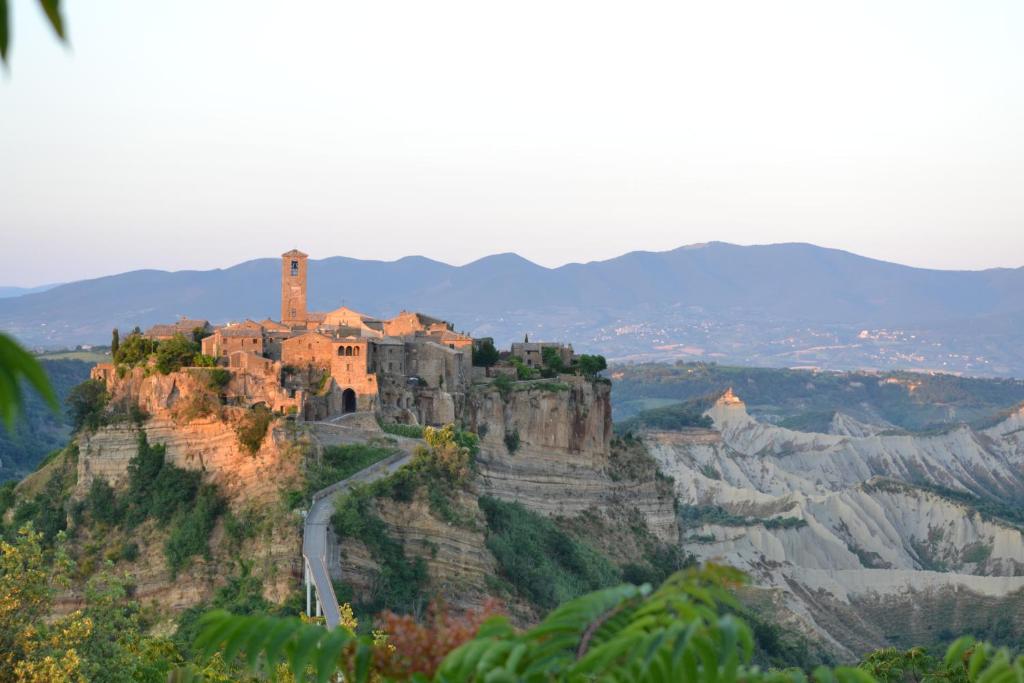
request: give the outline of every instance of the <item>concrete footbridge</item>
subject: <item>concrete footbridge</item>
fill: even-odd
[[[305,517],[303,539],[303,553],[308,615],[324,616],[329,629],[336,627],[340,621],[339,606],[330,575],[327,558],[329,525],[334,509],[334,501],[337,496],[346,492],[355,484],[366,484],[384,478],[410,462],[415,448],[423,442],[419,440],[397,437],[389,437],[395,440],[396,453],[362,470],[315,493],[310,507]],[[314,439],[322,445],[335,445],[347,443],[364,443],[374,436],[381,437],[380,431],[375,433],[333,422],[306,422]],[[312,592],[315,588],[315,606]]]

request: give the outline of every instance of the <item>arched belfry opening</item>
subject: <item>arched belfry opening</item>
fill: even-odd
[[[343,391],[342,400],[343,413],[349,413],[356,412],[357,406],[356,399],[356,395],[353,389],[349,388]]]

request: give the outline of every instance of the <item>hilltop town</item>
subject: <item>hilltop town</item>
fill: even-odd
[[[215,366],[230,369],[233,380],[224,387],[225,400],[244,407],[261,406],[308,421],[332,420],[351,413],[369,413],[386,422],[442,426],[460,418],[467,390],[475,379],[552,377],[573,367],[577,359],[570,344],[525,341],[513,344],[510,350],[499,354],[490,338],[477,339],[456,329],[451,322],[417,312],[404,311],[389,319],[379,319],[344,306],[328,312],[308,311],[308,255],[293,248],[281,256],[281,320],[243,321],[214,326],[206,320],[184,318],[169,324],[155,325],[138,336],[155,343],[181,342],[198,343],[201,353],[185,365]],[[120,371],[116,362],[97,365],[91,376],[108,384]],[[591,356],[581,358],[589,372],[604,366],[595,366]]]

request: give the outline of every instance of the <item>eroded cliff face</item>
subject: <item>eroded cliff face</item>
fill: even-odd
[[[215,590],[238,572],[240,557],[252,565],[251,571],[263,581],[264,597],[278,603],[297,588],[301,574],[301,517],[283,507],[281,491],[301,487],[301,462],[307,445],[280,421],[272,422],[255,454],[241,445],[236,428],[249,410],[207,401],[210,391],[204,378],[192,372],[146,375],[139,370],[108,383],[112,403],[136,402],[148,416],[139,424],[127,421],[79,434],[78,478],[73,498],[83,500],[96,477],[104,479],[120,492],[127,484],[129,463],[136,455],[143,432],[151,445],[162,444],[166,450],[166,461],[178,467],[202,472],[203,481],[217,485],[231,512],[249,526],[249,537],[239,542],[226,539],[223,515],[209,537],[210,558],[194,557],[189,567],[173,577],[162,554],[168,531],[150,519],[133,530],[108,529],[103,538],[93,538],[94,530],[84,530],[83,547],[90,543],[117,544],[133,542],[139,545],[138,560],[118,562],[118,568],[133,576],[140,601],[176,612],[210,598]]]
[[[474,388],[467,401],[468,427],[482,436],[478,484],[481,493],[504,500],[520,502],[529,509],[551,516],[572,517],[596,510],[601,513],[614,509],[637,509],[659,541],[675,543],[679,537],[673,509],[673,494],[658,482],[653,471],[637,479],[613,478],[611,458],[611,386],[602,382],[593,382],[577,377],[565,377],[556,382],[520,383],[504,396],[498,390],[488,386]],[[506,439],[510,435],[519,445],[511,450]]]
[[[957,500],[913,485],[924,484],[1005,501],[1020,500],[1024,455],[1019,430],[1024,418],[1019,412],[993,428],[977,432],[964,426],[936,436],[887,435],[845,423],[845,435],[795,432],[753,421],[738,398],[728,393],[707,412],[715,420],[715,429],[647,434],[644,441],[665,472],[674,477],[681,504],[691,506],[683,533],[685,547],[703,559],[725,562],[749,572],[757,585],[778,592],[777,609],[788,612],[807,634],[830,641],[839,655],[849,658],[877,646],[910,644],[893,637],[891,610],[914,611],[918,633],[930,623],[935,633],[916,642],[935,642],[948,614],[958,611],[970,595],[982,602],[1016,601],[1024,588],[1024,537],[1016,526],[984,516]],[[732,519],[708,513],[710,505],[725,509]]]
[[[500,598],[520,625],[537,621],[542,614],[502,586],[498,564],[486,545],[486,520],[476,501],[484,495],[522,504],[526,509],[551,517],[618,563],[638,562],[643,554],[636,529],[643,526],[659,541],[676,545],[680,536],[673,508],[674,493],[670,482],[659,476],[655,464],[638,443],[629,449],[611,440],[610,386],[573,377],[572,382],[521,382],[504,395],[491,386],[477,386],[467,399],[465,425],[482,436],[475,477],[452,503],[465,518],[462,524],[449,524],[432,512],[422,490],[411,503],[381,498],[374,503],[391,536],[402,543],[409,558],[423,558],[429,572],[428,592],[458,607],[479,607],[490,597]],[[335,577],[351,586],[361,601],[369,595],[380,569],[363,543],[347,539],[330,550]],[[514,433],[518,438],[511,450],[505,436]]]

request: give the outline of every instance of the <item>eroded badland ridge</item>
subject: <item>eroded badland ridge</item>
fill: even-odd
[[[498,598],[519,623],[531,623],[560,600],[617,581],[655,581],[685,563],[689,554],[738,566],[754,579],[745,601],[769,621],[791,628],[836,657],[849,660],[879,645],[940,642],[949,633],[987,629],[1018,607],[1024,586],[1024,546],[1015,507],[1024,496],[1024,413],[1018,411],[989,429],[957,428],[934,434],[891,434],[840,415],[831,434],[796,432],[753,420],[738,396],[728,391],[707,410],[712,427],[612,436],[611,383],[597,375],[604,359],[577,355],[568,344],[526,341],[500,353],[489,341],[457,332],[451,323],[415,312],[383,320],[343,307],[323,314],[307,311],[306,255],[292,250],[281,260],[281,319],[215,326],[204,320],[183,320],[125,337],[111,363],[96,366],[78,435],[70,447],[19,486],[20,503],[7,516],[50,520],[71,532],[81,580],[65,597],[63,609],[77,604],[83,581],[107,559],[132,576],[137,597],[172,620],[188,608],[216,604],[241,585],[269,604],[305,609],[304,578],[310,575],[303,516],[321,490],[397,457],[410,464],[387,477],[347,489],[330,518],[323,561],[332,583],[315,591],[324,600],[329,592],[364,609],[420,610],[428,598],[442,598],[456,607],[476,607]],[[460,470],[459,453],[471,454],[472,466]]]

